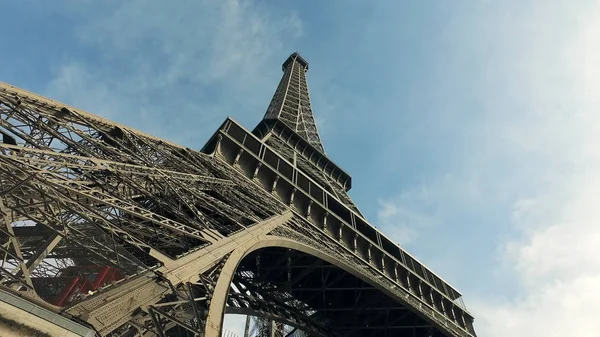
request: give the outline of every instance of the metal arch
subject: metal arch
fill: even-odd
[[[230,255],[223,267],[220,275],[215,286],[207,318],[205,337],[220,337],[224,315],[226,311],[226,303],[231,283],[235,272],[243,258],[255,251],[263,248],[276,247],[293,249],[323,260],[332,264],[362,280],[367,283],[371,284],[374,288],[384,293],[393,298],[402,304],[406,304],[403,299],[376,283],[369,277],[353,266],[349,263],[334,256],[326,253],[316,248],[295,240],[279,236],[269,235],[265,235],[259,238],[258,242],[251,242],[239,247],[234,251]]]

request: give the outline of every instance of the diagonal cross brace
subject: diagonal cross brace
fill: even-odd
[[[130,283],[97,295],[77,304],[65,311],[70,314],[79,317],[85,317],[86,321],[94,326],[103,337],[127,321],[135,309],[142,307],[147,307],[154,304],[171,291],[164,283],[155,282],[154,273],[149,272],[143,276],[132,280]],[[171,260],[155,251],[150,253],[167,263],[157,271],[162,273],[165,279],[175,286],[189,282],[194,282],[198,280],[198,275],[216,263],[223,257],[240,246],[248,244],[254,241],[258,242],[259,238],[292,219],[293,214],[290,210],[280,215],[275,216],[231,236],[224,238],[209,246],[176,260]]]

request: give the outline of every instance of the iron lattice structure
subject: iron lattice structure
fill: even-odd
[[[283,64],[284,74],[263,120],[252,132],[228,118],[200,151],[186,148],[6,84],[0,84],[0,221],[0,288],[92,328],[101,336],[220,336],[225,312],[249,315],[246,336],[475,336],[472,317],[462,303],[460,293],[368,223],[346,192],[351,188],[351,177],[326,156],[314,121],[306,81],[308,63],[295,52]]]

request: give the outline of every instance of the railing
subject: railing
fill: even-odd
[[[468,312],[468,310],[463,300],[462,296],[454,300],[453,303],[461,308],[467,312]]]

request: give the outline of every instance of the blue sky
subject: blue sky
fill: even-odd
[[[476,328],[481,336],[596,336],[600,323],[595,317],[600,313],[600,231],[599,220],[600,174],[600,4],[596,1],[328,1],[172,1],[63,1],[49,2],[0,0],[4,15],[0,25],[3,43],[1,80],[51,97],[198,150],[227,115],[251,129],[262,117],[281,75],[280,63],[293,51],[299,51],[310,63],[308,82],[313,106],[327,154],[354,177],[351,195],[368,219],[465,294],[465,302],[476,318]]]

